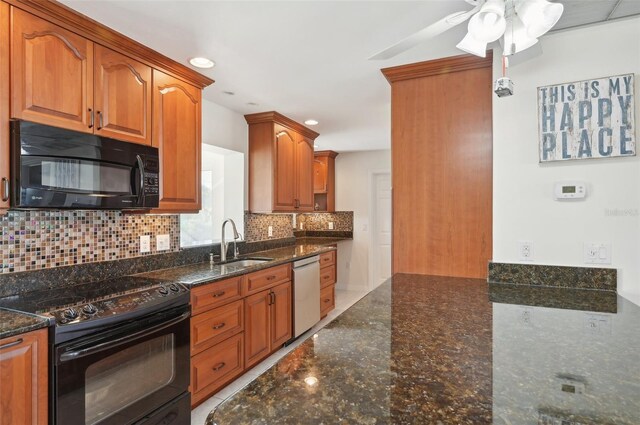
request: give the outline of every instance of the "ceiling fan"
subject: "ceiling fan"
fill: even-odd
[[[565,7],[561,4],[545,0],[464,0],[473,7],[472,10],[456,12],[447,16],[393,45],[370,57],[369,60],[381,60],[391,58],[427,40],[434,38],[452,28],[469,20],[467,34],[456,47],[464,51],[485,58],[488,44],[500,40],[503,47],[503,56],[510,56],[532,47],[538,42],[538,38],[550,30],[559,21]]]

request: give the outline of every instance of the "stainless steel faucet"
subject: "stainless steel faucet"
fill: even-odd
[[[236,242],[236,240],[240,238],[240,236],[238,232],[234,221],[230,218],[223,221],[222,225],[221,238],[221,257],[220,255],[221,262],[226,262],[226,256],[227,252],[228,244],[225,240],[225,227],[228,222],[230,222],[232,226],[233,234],[234,237],[233,242],[234,247],[233,256],[234,260],[238,256],[238,252]]]

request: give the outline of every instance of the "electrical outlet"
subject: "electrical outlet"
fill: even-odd
[[[611,319],[609,315],[601,314],[585,313],[585,327],[586,331],[590,334],[600,334],[604,335],[611,334],[612,326]]]
[[[299,228],[300,230],[304,230],[304,222],[300,222],[299,224]]]
[[[529,307],[523,307],[519,312],[519,319],[521,324],[527,326],[532,326],[533,322],[533,309]]]
[[[162,235],[157,235],[156,240],[156,250],[159,251],[165,251],[170,249],[170,237],[167,233]]]
[[[583,243],[584,261],[587,264],[611,264],[611,256],[612,252],[611,243],[606,242],[604,243]]]
[[[518,241],[518,251],[519,257],[521,261],[533,261],[534,255],[534,245],[532,241]]]
[[[268,237],[273,237],[273,226],[268,226]]]
[[[147,253],[151,251],[150,245],[151,241],[151,239],[150,235],[142,235],[144,236],[140,236],[140,253]]]
[[[328,222],[328,228],[329,230],[333,230],[334,228],[334,222]]]

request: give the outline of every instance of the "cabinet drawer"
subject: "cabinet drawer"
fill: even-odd
[[[328,286],[336,283],[336,265],[329,265],[331,266],[324,267],[320,269],[320,278],[321,288],[324,288]]]
[[[228,339],[192,357],[191,366],[191,376],[192,404],[195,404],[207,397],[243,371],[243,334],[239,334]]]
[[[195,315],[213,308],[241,298],[242,283],[244,276],[237,277],[215,282],[202,286],[194,288],[191,292],[191,296],[192,314]]]
[[[331,311],[335,308],[335,285],[330,285],[325,288],[321,289],[320,296],[320,312],[321,318],[325,316]]]
[[[238,300],[227,305],[213,309],[198,315],[191,318],[191,349],[192,355],[204,349],[222,341],[228,337],[244,330],[244,305],[243,300]]]
[[[252,273],[247,276],[246,291],[246,295],[252,294],[291,279],[291,264],[284,264],[284,265],[278,266]]]
[[[320,267],[322,268],[331,265],[335,265],[336,263],[336,252],[335,250],[333,251],[327,252],[320,255]]]

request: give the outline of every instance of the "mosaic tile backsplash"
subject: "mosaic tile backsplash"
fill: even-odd
[[[303,222],[304,224],[304,230],[309,231],[324,231],[328,230],[341,231],[353,231],[353,211],[338,211],[340,212],[328,213],[310,213],[300,214],[298,217],[298,223]],[[334,229],[329,229],[329,224],[330,222],[334,223]],[[297,228],[300,228],[299,223]]]
[[[274,239],[289,238],[294,236],[293,230],[293,214],[257,214],[245,212],[245,240],[251,242]],[[334,227],[333,231],[353,231],[353,211],[342,211],[344,212],[326,213],[305,213],[296,215],[296,229],[301,230],[300,224],[303,223],[302,230],[309,231],[329,231],[329,222],[334,222]],[[268,237],[268,227],[273,226],[273,237]]]
[[[137,257],[156,254],[155,235],[170,234],[170,249],[162,252],[179,251],[179,215],[147,215],[127,214],[117,211],[75,211],[12,211],[0,217],[0,273],[8,273],[35,270],[47,268]],[[141,254],[139,238],[143,235],[151,235],[151,252]]]

